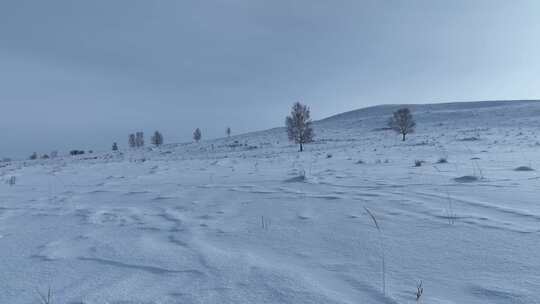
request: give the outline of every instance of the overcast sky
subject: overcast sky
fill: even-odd
[[[540,97],[540,1],[408,0],[345,1],[291,0],[144,1],[0,0],[0,156],[26,156],[34,151],[45,153],[55,149],[65,151],[72,148],[106,150],[116,140],[122,148],[127,145],[127,133],[142,130],[148,135],[156,129],[161,130],[167,142],[189,141],[194,127],[200,127],[205,138],[224,136],[227,125],[236,133],[281,126],[292,102],[301,101],[311,106],[314,118],[318,119],[345,111],[383,103],[425,103],[449,101],[508,99],[534,99]]]

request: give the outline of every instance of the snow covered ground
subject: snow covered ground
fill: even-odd
[[[280,128],[195,144],[167,145],[159,149],[149,149],[0,164],[2,182],[15,175],[16,185],[0,184],[0,303],[38,303],[38,292],[53,291],[53,303],[416,303],[416,284],[423,281],[422,303],[540,303],[540,185],[537,171],[514,170],[521,166],[540,169],[540,102],[514,101],[410,106],[418,122],[417,132],[401,143],[399,136],[385,129],[385,122],[397,106],[380,106],[351,112],[315,122],[316,142],[306,146],[306,151],[298,154],[296,146],[287,142],[285,130]],[[382,292],[382,257],[384,253],[386,294]],[[380,236],[365,207],[372,212],[381,228]],[[414,160],[423,161],[421,167],[415,167]],[[446,158],[448,163],[438,163],[439,158]]]

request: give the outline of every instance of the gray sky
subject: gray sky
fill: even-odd
[[[114,140],[125,148],[128,133],[143,130],[148,135],[156,129],[161,130],[167,142],[189,141],[194,128],[200,126],[204,138],[223,136],[227,125],[236,133],[281,126],[291,104],[298,100],[310,104],[315,119],[367,106],[384,103],[423,103],[449,101],[504,99],[531,99],[540,97],[540,1],[410,0],[344,1],[290,0],[142,1],[135,0],[93,1],[49,1],[1,0],[0,5],[0,125],[1,135],[0,156],[26,156],[33,151],[44,153],[54,149],[65,151],[72,148],[106,150]]]

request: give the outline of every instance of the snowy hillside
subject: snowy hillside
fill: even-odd
[[[386,121],[398,105],[378,106],[341,114],[314,123],[316,141],[299,154],[297,146],[288,142],[284,128],[280,128],[198,143],[166,145],[162,147],[43,160],[0,163],[0,244],[3,254],[0,263],[0,303],[39,303],[38,291],[44,293],[50,287],[55,303],[416,303],[417,284],[422,281],[421,303],[540,303],[540,206],[538,202],[540,158],[540,101],[493,102],[410,105],[417,122],[417,132],[402,143],[400,136],[386,129]],[[366,208],[372,213],[381,229],[379,233]],[[16,184],[8,185],[13,175]]]

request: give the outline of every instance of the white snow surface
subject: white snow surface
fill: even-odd
[[[540,101],[503,101],[410,106],[417,120],[417,131],[402,142],[400,136],[385,128],[385,122],[398,105],[372,107],[338,115],[315,123],[316,141],[299,154],[297,146],[288,142],[284,128],[280,128],[198,143],[164,145],[163,147],[0,164],[0,212],[0,303],[39,303],[38,291],[44,294],[50,288],[55,303],[416,303],[416,285],[422,280],[424,290],[420,303],[540,303],[540,228],[539,177],[537,171],[514,170],[522,166],[540,170]],[[382,255],[385,259],[385,294],[382,289]],[[371,211],[381,228],[380,235],[365,208]],[[6,182],[15,175],[15,186]],[[422,166],[414,167],[415,160],[423,161]],[[448,163],[438,163],[439,158],[446,158]]]

